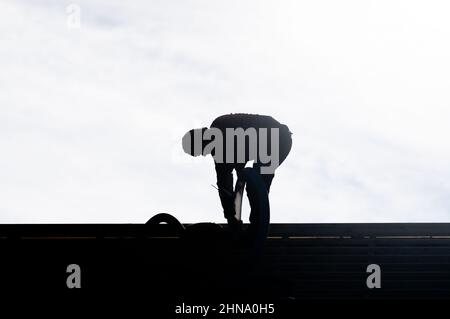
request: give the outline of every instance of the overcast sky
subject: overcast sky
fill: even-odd
[[[0,223],[121,222],[144,222],[157,212],[172,213],[183,222],[224,221],[219,199],[211,184],[216,184],[212,158],[190,158],[181,150],[181,136],[189,129],[208,125],[219,115],[235,112],[267,114],[288,125],[294,134],[291,154],[276,173],[270,194],[272,222],[410,222],[429,221],[450,222],[450,26],[448,1],[362,1],[261,1],[147,1],[90,0],[70,2],[51,0],[1,0],[0,5]],[[81,11],[79,29],[76,24],[78,7]]]

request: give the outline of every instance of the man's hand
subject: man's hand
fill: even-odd
[[[230,202],[228,204],[228,201],[226,206],[225,204],[224,211],[224,216],[226,219],[233,218],[234,218],[236,214],[235,215],[234,203]]]
[[[237,220],[234,216],[232,217],[227,218],[229,229],[234,233],[240,232],[241,230],[242,225],[242,221],[241,220]]]

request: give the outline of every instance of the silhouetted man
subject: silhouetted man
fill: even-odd
[[[250,114],[231,114],[218,117],[212,123],[210,128],[192,129],[183,136],[183,148],[185,152],[193,156],[206,155],[211,154],[214,158],[217,177],[217,185],[219,189],[219,194],[225,217],[231,226],[237,226],[238,222],[235,217],[235,212],[233,192],[233,178],[232,171],[236,170],[238,181],[247,162],[254,161],[253,166],[260,173],[268,193],[274,176],[274,171],[285,159],[289,153],[292,145],[291,133],[286,125],[280,123],[270,116]],[[255,219],[253,209],[249,217],[252,224]]]

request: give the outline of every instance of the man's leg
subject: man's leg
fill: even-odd
[[[279,156],[279,165],[285,160],[289,153],[291,149],[292,145],[292,141],[291,134],[287,128],[280,131],[280,135]],[[258,205],[258,201],[253,199],[256,194],[252,194],[250,190],[246,186],[247,195],[249,199],[250,203],[255,203],[251,207],[250,218],[250,222],[249,233],[254,232],[257,230],[260,218],[259,213],[261,208]],[[261,174],[261,168],[262,164],[259,162],[255,162],[253,166],[259,173],[268,193],[269,193],[274,174]]]
[[[258,206],[258,201],[254,199],[255,194],[252,193],[246,185],[247,198],[248,197],[250,203],[255,203],[251,207],[250,217],[249,219],[251,224],[256,224],[258,221],[258,212],[260,211],[260,207],[256,207]],[[269,193],[272,181],[274,177],[274,174],[261,174],[261,164],[259,163],[254,163],[253,168],[258,171],[264,184],[267,191],[267,193]]]
[[[271,184],[274,177],[274,174],[261,174],[261,176],[266,187],[268,193],[269,193]]]

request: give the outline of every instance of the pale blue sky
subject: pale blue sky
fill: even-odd
[[[219,198],[211,185],[216,182],[212,159],[191,159],[182,152],[180,140],[186,130],[210,124],[217,115],[233,112],[269,114],[289,126],[295,135],[291,155],[277,172],[271,192],[272,222],[367,222],[450,221],[450,125],[450,59],[450,38],[449,4],[445,1],[214,1],[55,1],[23,1],[3,0],[0,8],[0,223],[51,222],[144,222],[156,212],[171,212],[183,222],[223,221]],[[66,8],[70,3],[81,7],[81,28],[69,28]]]

